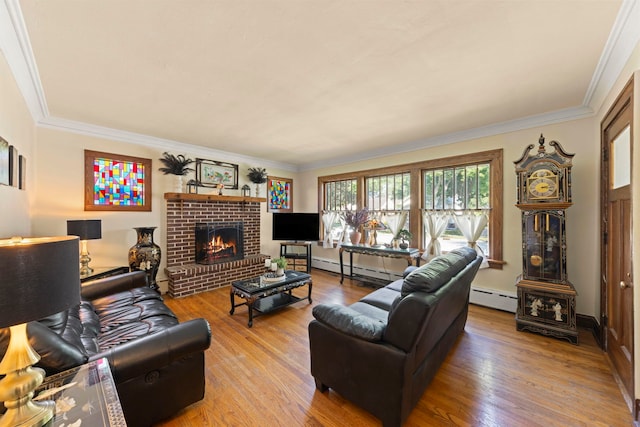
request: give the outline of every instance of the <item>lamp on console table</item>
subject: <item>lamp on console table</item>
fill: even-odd
[[[80,265],[81,263],[80,271],[80,275],[85,276],[93,272],[93,269],[89,267],[89,263],[91,260],[87,247],[87,240],[101,239],[101,220],[67,220],[67,235],[78,236],[81,244]]]
[[[10,327],[10,341],[0,365],[0,375],[5,375],[0,382],[0,399],[8,410],[0,419],[0,427],[11,426],[42,426],[53,417],[55,404],[50,401],[32,402],[34,390],[41,384],[45,376],[43,369],[31,367],[41,359],[29,343],[27,335],[27,322],[37,320],[63,311],[80,302],[80,285],[79,266],[77,262],[78,238],[71,236],[27,238],[16,237],[0,241],[0,328]]]

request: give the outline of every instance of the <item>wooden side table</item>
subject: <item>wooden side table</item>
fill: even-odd
[[[309,274],[311,270],[311,260],[312,256],[311,251],[311,242],[284,242],[280,244],[280,257],[286,258],[288,262],[288,268],[292,270],[308,272]],[[296,252],[296,248],[302,248],[302,251]]]
[[[33,400],[54,400],[56,407],[53,420],[47,425],[56,426],[68,426],[72,425],[125,427],[127,426],[107,358],[102,358],[63,372],[46,377],[43,383],[36,391],[36,396]]]

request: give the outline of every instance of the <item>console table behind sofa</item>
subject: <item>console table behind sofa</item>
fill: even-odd
[[[420,266],[420,253],[419,249],[412,248],[404,249],[395,249],[382,246],[355,245],[343,243],[340,247],[339,251],[340,271],[341,277],[340,282],[342,285],[344,277],[343,256],[343,252],[349,252],[350,273],[348,277],[353,278],[353,253],[375,256],[406,259],[408,263],[408,267],[412,265],[415,258],[416,262],[416,266]]]

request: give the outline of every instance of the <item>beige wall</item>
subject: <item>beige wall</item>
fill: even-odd
[[[5,238],[17,235],[26,236],[31,236],[31,223],[29,207],[33,200],[33,196],[36,185],[33,172],[36,168],[34,152],[35,143],[34,130],[34,122],[8,66],[5,58],[0,50],[0,136],[16,147],[19,153],[27,158],[27,175],[26,180],[27,188],[24,192],[15,187],[0,185],[0,238]]]
[[[128,265],[128,249],[136,242],[135,226],[157,226],[154,239],[166,253],[164,192],[173,192],[173,177],[158,171],[163,149],[149,147],[43,128],[37,128],[37,158],[39,165],[36,176],[38,185],[35,197],[37,202],[31,210],[33,234],[41,235],[66,234],[66,220],[71,219],[102,219],[102,239],[88,242],[92,266],[113,266]],[[152,212],[122,212],[84,211],[84,153],[85,149],[152,159]],[[280,246],[270,241],[271,229],[271,214],[266,213],[266,204],[262,203],[262,220],[261,253],[276,255]],[[239,164],[239,187],[248,182],[254,196],[255,186],[246,179],[247,168],[255,165]],[[162,290],[166,292],[165,260],[164,256],[157,279]],[[290,172],[274,169],[267,169],[269,174],[281,177],[292,177]],[[190,158],[203,157],[186,152],[173,152],[173,154],[183,154]],[[240,190],[225,190],[226,195],[240,195]],[[232,159],[222,159],[213,156],[204,158],[235,163]],[[266,195],[264,183],[261,190],[261,197]],[[187,179],[195,177],[192,171]]]
[[[504,213],[503,246],[505,266],[502,270],[488,269],[480,271],[474,282],[475,286],[514,292],[516,277],[521,271],[521,243],[520,210],[515,207],[516,179],[513,161],[518,159],[527,145],[537,143],[540,133],[544,133],[546,141],[558,140],[566,151],[575,153],[573,172],[573,195],[574,205],[567,211],[568,275],[578,292],[577,312],[596,317],[599,302],[597,264],[598,257],[597,238],[598,214],[597,210],[598,194],[593,190],[598,184],[597,166],[598,148],[598,136],[594,132],[595,126],[593,118],[583,120],[568,122],[462,142],[404,154],[302,173],[298,180],[303,188],[317,187],[317,177],[336,173],[401,164],[473,152],[503,148],[504,168]],[[336,249],[314,248],[314,256],[338,260],[338,254]],[[307,204],[304,208],[311,210],[317,207],[317,196],[302,198]],[[407,265],[399,260],[395,263],[387,263],[387,268],[401,271]],[[356,262],[366,263],[366,256]]]

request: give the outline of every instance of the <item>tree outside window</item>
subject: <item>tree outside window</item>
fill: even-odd
[[[442,243],[442,250],[447,251],[459,246],[469,244],[476,245],[483,251],[491,268],[502,268],[503,166],[503,149],[492,150],[375,169],[363,171],[356,171],[318,178],[319,204],[324,212],[342,213],[368,207],[371,217],[389,223],[389,218],[404,221],[402,227],[412,233],[411,246],[417,247],[424,252],[430,250],[430,232],[442,225],[443,231],[438,243]],[[344,238],[345,226],[339,215],[335,215],[336,220],[332,220],[331,231],[333,238]],[[377,239],[378,244],[390,244],[394,234],[389,230],[378,230]],[[464,234],[476,236],[475,230],[480,233],[476,241],[470,243]],[[441,218],[435,215],[425,218],[428,212],[440,212]],[[476,215],[482,219],[476,221]]]
[[[444,230],[440,236],[440,245],[443,252],[447,252],[454,249],[469,244],[458,226],[453,215],[459,214],[466,211],[479,211],[491,209],[491,176],[489,163],[480,163],[478,164],[456,166],[423,171],[424,207],[425,215],[430,212],[449,213],[450,217]],[[486,255],[490,253],[489,242],[489,226],[487,225],[482,232],[481,237],[476,243]],[[429,233],[425,232],[423,245],[427,246],[430,240]]]

